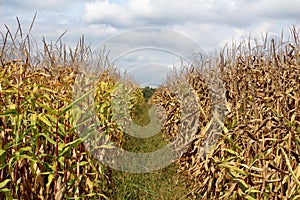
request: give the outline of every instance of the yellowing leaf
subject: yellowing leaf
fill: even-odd
[[[5,180],[4,181],[0,183],[0,188],[2,188],[6,186],[9,181],[10,183],[11,179],[7,179]]]

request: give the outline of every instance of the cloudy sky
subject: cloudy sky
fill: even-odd
[[[282,29],[287,32],[292,25],[300,28],[300,0],[187,0],[181,1],[165,0],[49,0],[0,0],[0,32],[5,33],[5,24],[13,31],[17,26],[16,16],[20,19],[24,32],[28,31],[33,17],[37,11],[37,17],[31,34],[39,41],[44,37],[49,41],[56,41],[63,32],[68,31],[61,40],[71,46],[77,43],[81,35],[85,36],[86,42],[94,48],[98,48],[106,42],[116,41],[120,48],[112,47],[113,52],[122,49],[120,40],[124,40],[134,50],[130,58],[116,60],[125,65],[124,60],[136,59],[148,63],[157,71],[160,64],[166,65],[165,70],[177,61],[169,62],[173,55],[156,57],[153,48],[158,47],[164,49],[172,44],[179,44],[168,49],[168,53],[178,50],[181,45],[193,46],[192,42],[196,43],[201,47],[201,51],[209,52],[222,47],[228,42],[237,41],[251,33],[251,36],[260,39],[262,34],[268,32],[270,36],[280,36]],[[137,50],[145,45],[150,48],[142,52]],[[139,64],[134,63],[135,72],[144,71],[135,67]],[[154,31],[147,29],[139,30],[146,27],[155,27]],[[151,83],[158,80],[146,80]],[[130,47],[125,50],[130,51]]]

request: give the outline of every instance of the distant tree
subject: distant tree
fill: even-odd
[[[151,97],[156,90],[155,88],[152,88],[148,86],[146,87],[145,87],[142,89],[143,95],[146,101]]]

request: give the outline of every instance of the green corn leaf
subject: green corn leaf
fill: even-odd
[[[72,107],[81,101],[93,92],[93,89],[89,91],[85,94],[79,98],[74,101],[60,112],[59,115],[60,116],[61,116],[71,109]]]
[[[83,161],[79,163],[79,166],[83,166],[89,164],[89,162],[85,161]]]
[[[234,150],[230,149],[224,149],[224,151],[226,151],[231,154],[236,155],[237,154]]]
[[[243,179],[238,179],[239,183],[238,184],[243,191],[243,192],[247,190],[249,187]]]
[[[300,195],[298,195],[294,197],[293,196],[292,200],[296,200],[300,199]]]
[[[26,146],[28,147],[24,147],[19,150],[22,152],[27,151],[32,152],[32,147],[30,146]]]
[[[48,194],[49,192],[50,186],[54,178],[54,176],[51,172],[48,177],[48,183],[46,185],[46,190]]]
[[[24,154],[23,155],[19,155],[18,158],[19,159],[27,159],[31,161],[36,163],[39,162],[38,160],[31,156]]]
[[[62,151],[63,149],[66,145],[63,143],[59,143],[58,146],[58,151]]]
[[[3,113],[0,113],[0,117],[9,116],[13,116],[18,114],[16,110],[14,109],[10,110],[9,110]]]
[[[6,193],[11,191],[9,190],[11,189],[6,188],[2,188],[4,189],[0,188],[0,192]]]
[[[6,151],[2,149],[0,149],[0,156],[2,156],[5,152],[6,154]]]
[[[55,166],[53,165],[51,164],[53,163],[43,162],[43,164],[46,170],[54,172],[53,171],[55,170]]]
[[[11,179],[7,179],[5,180],[4,181],[0,183],[0,188],[2,188],[6,186],[9,181],[10,183]]]
[[[58,121],[57,117],[56,117],[52,115],[46,115],[49,120],[51,120],[53,124],[55,124],[56,127],[56,122],[58,126],[58,131],[60,134],[60,135],[64,136],[65,134],[64,124],[63,124],[59,122],[57,123],[57,119]]]
[[[78,139],[73,141],[69,143],[64,145],[62,149],[64,150],[59,154],[59,157],[63,155],[67,152],[71,150],[70,149],[76,146],[81,143],[82,139],[81,141],[81,138]]]
[[[66,143],[66,148],[67,146],[70,147],[74,147],[81,143],[81,138],[79,138],[75,140],[67,144]]]
[[[40,175],[48,175],[52,173],[50,172],[44,172],[40,173]]]
[[[38,119],[39,119],[43,122],[49,127],[52,127],[53,126],[49,120],[45,115],[40,114],[38,117]]]
[[[41,103],[37,101],[36,104],[41,107],[43,108],[52,114],[56,115],[57,116],[58,115],[57,111],[56,111],[53,109],[49,107],[44,104]]]
[[[7,166],[7,163],[5,162],[6,158],[5,150],[4,153],[2,150],[0,153],[0,170],[1,170]]]
[[[46,140],[52,144],[54,144],[55,146],[56,142],[49,137],[49,136],[44,133],[39,133],[39,135],[38,133],[36,137],[42,136],[45,137]]]

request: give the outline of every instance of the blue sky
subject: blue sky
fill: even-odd
[[[287,33],[290,26],[295,25],[298,29],[300,26],[300,1],[298,0],[225,0],[187,0],[183,1],[165,0],[103,0],[99,1],[91,0],[0,0],[0,32],[5,33],[4,23],[12,30],[16,29],[17,25],[16,16],[20,19],[24,32],[27,32],[33,17],[36,11],[37,15],[32,34],[37,41],[41,41],[43,36],[49,41],[56,41],[62,33],[68,30],[61,40],[73,47],[79,40],[80,36],[84,35],[86,40],[92,47],[96,47],[104,41],[123,32],[138,28],[149,27],[166,28],[177,32],[196,42],[207,52],[213,51],[215,49],[221,48],[227,43],[234,41],[238,41],[243,37],[247,38],[250,33],[253,38],[261,39],[261,34],[268,32],[270,36],[280,36],[282,29]],[[176,62],[166,64],[163,58],[156,58],[156,62],[160,61],[168,67]],[[144,42],[147,38],[140,37],[131,42],[135,43]],[[157,71],[157,66],[152,69]],[[167,40],[172,40],[171,36]]]

